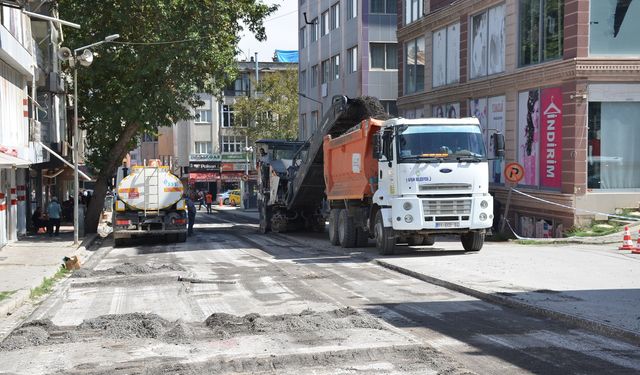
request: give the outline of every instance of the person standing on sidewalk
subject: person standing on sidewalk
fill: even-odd
[[[199,205],[198,210],[200,210],[202,209],[202,205],[205,204],[205,199],[203,191],[199,190],[198,190],[197,194],[197,198]]]
[[[212,208],[213,196],[211,192],[207,192],[205,196],[205,200],[207,211],[207,213],[211,214],[212,212]]]
[[[250,194],[248,190],[245,190],[243,198],[243,206],[245,210],[248,209]]]
[[[53,230],[55,226],[55,235],[57,236],[59,235],[60,221],[62,209],[58,201],[57,197],[53,196],[47,208],[47,213],[49,218],[48,222],[49,222],[48,232],[50,237],[54,235]]]

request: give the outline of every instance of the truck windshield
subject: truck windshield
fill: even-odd
[[[487,159],[481,133],[479,126],[469,125],[411,125],[398,128],[397,136],[399,161],[414,161],[418,160],[431,161],[452,160],[477,162]]]

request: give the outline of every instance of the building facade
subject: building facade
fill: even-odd
[[[491,166],[491,192],[504,210],[510,185],[505,183],[504,168],[506,163],[518,162],[525,173],[510,200],[508,219],[518,234],[529,237],[559,237],[562,231],[621,208],[638,206],[640,156],[633,142],[640,133],[636,120],[640,115],[640,44],[635,41],[640,29],[640,2],[611,0],[462,0],[454,2],[443,0],[420,1],[404,0],[397,3],[400,8],[398,20],[399,66],[398,104],[400,115],[411,118],[428,116],[445,117],[474,116],[480,119],[487,143],[492,133],[499,131],[506,135],[506,158],[502,161],[494,161]]]
[[[328,109],[333,95],[344,95],[354,97],[367,95],[377,97],[391,114],[396,114],[396,109],[398,65],[396,31],[399,7],[396,0],[300,0],[298,9],[299,43],[299,139],[304,140],[310,137],[318,126],[324,110]]]

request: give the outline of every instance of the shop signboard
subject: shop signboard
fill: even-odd
[[[557,188],[561,188],[562,158],[562,127],[563,123],[562,112],[562,96],[561,87],[542,89],[541,101],[540,142],[540,183],[542,187]]]

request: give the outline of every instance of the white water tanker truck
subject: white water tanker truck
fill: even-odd
[[[120,246],[128,239],[135,237],[158,237],[163,236],[165,240],[172,242],[185,242],[187,235],[187,218],[186,203],[183,197],[184,187],[180,180],[169,171],[169,167],[159,166],[154,162],[149,166],[133,166],[128,174],[128,168],[119,168],[116,180],[117,184],[114,215],[112,221],[115,245]]]

